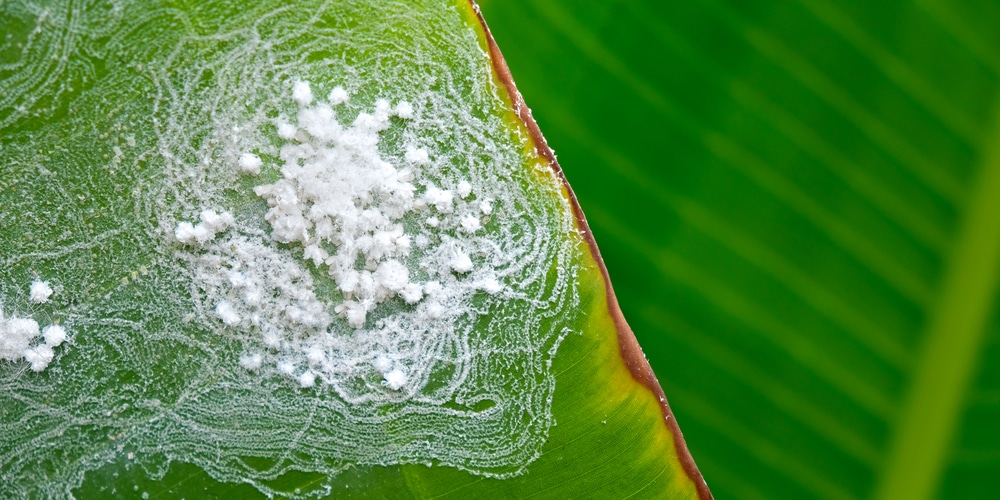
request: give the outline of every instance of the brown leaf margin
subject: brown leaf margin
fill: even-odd
[[[687,446],[680,428],[670,408],[665,395],[633,332],[623,316],[598,247],[577,199],[556,158],[553,150],[548,144],[516,86],[508,66],[475,0],[468,0],[484,32],[494,71],[510,97],[516,114],[527,129],[536,147],[537,154],[545,159],[562,182],[567,192],[576,223],[600,270],[605,282],[608,309],[617,329],[620,353],[633,378],[648,389],[657,397],[666,426],[673,436],[675,449],[684,471],[696,486],[700,500],[709,500],[713,497]]]

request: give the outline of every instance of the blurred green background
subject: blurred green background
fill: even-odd
[[[1000,316],[996,286],[1000,256],[1000,134],[997,123],[1000,58],[1000,4],[990,1],[834,1],[480,0],[481,7],[521,90],[574,188],[599,243],[623,309],[664,388],[701,470],[718,498],[995,498],[1000,492]]]

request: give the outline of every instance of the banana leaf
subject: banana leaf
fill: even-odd
[[[568,174],[601,248],[621,305],[674,407],[703,473],[719,498],[994,498],[1000,483],[1000,309],[997,286],[1000,257],[1000,85],[1000,6],[987,1],[753,1],[709,0],[701,2],[487,0],[482,6],[523,94]]]

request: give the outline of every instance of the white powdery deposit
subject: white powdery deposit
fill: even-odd
[[[0,360],[16,362],[23,360],[27,362],[31,370],[37,372],[43,371],[53,361],[55,354],[54,349],[67,340],[67,331],[58,324],[48,325],[43,330],[34,318],[14,316],[6,317],[0,309]],[[35,303],[45,303],[53,293],[47,282],[35,281],[29,286],[29,299]],[[41,342],[36,341],[41,337]]]
[[[483,291],[496,295],[503,287],[496,270],[475,263],[472,255],[493,253],[493,245],[482,248],[473,235],[481,230],[480,205],[473,203],[476,189],[467,179],[454,183],[458,197],[438,179],[423,179],[420,166],[433,161],[424,148],[411,145],[395,165],[379,152],[380,135],[396,120],[407,121],[416,115],[410,103],[377,100],[371,113],[361,112],[346,127],[338,119],[336,108],[348,101],[347,91],[335,86],[326,102],[317,102],[310,84],[299,80],[293,84],[292,99],[300,106],[295,120],[276,119],[277,134],[287,142],[278,149],[280,179],[253,189],[270,207],[263,216],[267,229],[265,240],[246,227],[227,233],[236,221],[227,211],[202,210],[199,223],[179,222],[174,231],[175,240],[199,251],[192,254],[203,290],[212,290],[212,315],[227,328],[255,335],[257,347],[243,354],[239,365],[256,372],[268,366],[307,389],[321,382],[333,385],[346,399],[368,398],[375,387],[405,396],[419,392],[431,369],[421,349],[434,349],[434,343],[455,334],[455,319],[470,313],[469,298]],[[242,154],[237,161],[236,171],[258,176],[264,163],[255,155]],[[337,294],[320,296],[310,266],[334,282]],[[408,230],[406,220],[427,220],[430,232]],[[384,369],[373,368],[372,358],[383,359]],[[356,333],[347,336],[337,324],[344,324]],[[415,238],[423,244],[419,250],[412,248]],[[382,379],[378,386],[372,385],[372,376]],[[359,393],[358,379],[366,381]]]
[[[32,302],[37,303],[46,303],[54,292],[48,283],[36,279],[31,285],[29,291],[29,296]]]
[[[180,311],[195,326],[211,331],[219,360],[227,389],[208,405],[203,397],[196,417],[215,435],[213,424],[238,413],[269,436],[258,441],[228,440],[225,448],[270,457],[269,443],[287,443],[283,433],[302,433],[293,451],[302,470],[312,470],[316,463],[390,464],[435,462],[489,475],[514,475],[535,458],[553,421],[550,406],[555,383],[550,364],[577,304],[574,226],[556,175],[526,163],[534,160],[506,125],[467,113],[481,107],[454,100],[450,90],[407,92],[387,88],[392,99],[375,99],[355,81],[322,87],[292,78],[253,122],[234,118],[216,127],[225,151],[206,150],[204,157],[175,167],[171,173],[184,197],[165,194],[160,222],[166,247],[176,255],[194,301],[191,310]],[[199,455],[199,463],[218,464],[217,456]],[[318,404],[316,417],[306,410]]]
[[[225,230],[234,223],[233,216],[226,212],[219,214],[212,210],[203,210],[200,215],[200,222],[196,225],[183,221],[178,224],[174,231],[175,238],[180,242],[188,245],[197,246],[205,245],[214,239],[218,233]]]
[[[280,151],[283,178],[274,183],[255,187],[255,193],[266,200],[270,207],[265,217],[271,228],[271,236],[280,243],[301,245],[303,258],[325,267],[341,292],[352,298],[337,306],[337,310],[353,328],[364,328],[368,314],[380,304],[412,286],[407,267],[399,261],[410,255],[410,238],[405,233],[400,219],[413,209],[416,188],[411,182],[413,175],[409,169],[398,169],[381,158],[377,149],[380,132],[389,127],[391,112],[388,102],[379,100],[373,114],[361,113],[350,127],[344,129],[336,119],[332,108],[326,104],[303,108],[299,113],[295,137],[306,139],[283,146]],[[299,82],[295,87],[300,94],[306,94],[306,84]],[[359,259],[365,263],[358,269]]]
[[[256,175],[260,173],[260,169],[263,164],[262,160],[256,155],[252,153],[244,153],[239,158],[237,164],[239,171],[252,175]]]
[[[30,344],[33,339],[40,334],[39,324],[33,319],[16,317],[4,318],[0,315],[0,358],[10,361],[15,361],[23,358],[26,351],[30,348]]]

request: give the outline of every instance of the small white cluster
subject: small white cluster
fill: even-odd
[[[454,197],[450,191],[437,188],[434,184],[429,184],[423,198],[425,203],[429,205],[433,205],[439,211],[443,213],[448,213],[452,211],[452,205]]]
[[[473,264],[469,255],[460,250],[456,249],[451,260],[449,262],[450,267],[457,273],[466,273],[472,270]]]
[[[450,181],[425,175],[435,169],[427,149],[409,144],[395,165],[384,159],[379,150],[380,133],[389,128],[393,119],[415,119],[414,106],[404,101],[377,100],[371,112],[360,112],[348,126],[338,122],[337,108],[350,100],[350,95],[341,85],[334,88],[323,103],[308,82],[293,82],[291,96],[298,105],[295,120],[276,119],[277,135],[286,142],[277,150],[279,179],[271,183],[258,185],[253,190],[270,206],[264,215],[272,242],[262,241],[253,232],[239,226],[222,241],[213,241],[217,235],[235,225],[232,214],[204,210],[197,225],[181,221],[173,232],[178,241],[199,251],[188,253],[199,268],[204,289],[211,290],[210,307],[219,323],[235,331],[254,332],[261,345],[244,353],[239,360],[240,367],[253,373],[268,365],[306,389],[322,382],[334,384],[374,368],[386,390],[410,392],[406,388],[426,378],[425,369],[404,346],[436,327],[449,332],[449,322],[466,311],[461,305],[475,292],[498,293],[504,288],[486,265],[478,269],[472,258],[487,259],[474,242],[492,208],[488,199],[474,199],[474,185],[467,180]],[[306,262],[328,274],[339,292],[337,299],[318,298]],[[237,172],[257,176],[266,165],[258,155],[243,152],[234,166]],[[395,299],[411,308],[372,320],[372,314],[380,304]],[[356,332],[352,338],[335,331],[335,314]],[[427,227],[406,228],[404,216],[412,222],[423,220]],[[287,244],[299,255],[292,259]]]
[[[233,306],[229,302],[223,301],[217,304],[215,311],[217,316],[228,326],[234,327],[239,325],[241,321],[241,318]]]
[[[459,182],[456,189],[457,194],[463,199],[467,198],[471,195],[472,191],[472,185],[467,181],[464,180]]]
[[[462,230],[468,233],[473,233],[480,229],[481,225],[480,219],[475,216],[470,214],[462,217],[460,222]]]
[[[251,153],[244,153],[239,158],[237,164],[241,172],[253,175],[259,174],[263,162],[258,155]]]
[[[297,379],[301,387],[305,388],[314,387],[316,379],[316,375],[311,371],[307,370],[298,376]]]
[[[53,294],[53,290],[48,283],[40,280],[36,280],[31,285],[29,291],[29,296],[31,301],[39,304],[48,302],[50,296]]]
[[[400,367],[396,366],[392,360],[385,356],[378,356],[372,364],[376,371],[383,375],[383,385],[392,390],[400,390],[408,383],[408,377],[405,371]]]
[[[228,290],[227,297],[217,301],[214,306],[214,313],[224,325],[233,328],[254,328],[262,331],[265,345],[269,348],[278,348],[285,338],[276,331],[282,328],[304,329],[316,331],[325,329],[331,323],[331,318],[312,290],[311,278],[301,270],[283,266],[277,258],[275,249],[255,244],[253,240],[239,235],[226,240],[226,247],[236,250],[227,255],[224,263],[215,255],[209,254],[201,256],[197,261],[213,274],[217,284]],[[275,305],[274,296],[283,299],[279,304]]]
[[[313,99],[313,94],[310,86],[308,82],[298,81],[293,84],[292,95],[293,99],[303,106],[309,105]]]
[[[408,378],[402,370],[396,369],[384,374],[384,384],[389,388],[393,390],[398,390],[405,386],[408,381]]]
[[[226,212],[219,214],[212,210],[206,210],[201,212],[200,217],[200,221],[197,225],[193,225],[189,222],[184,221],[179,223],[176,227],[174,233],[177,240],[183,244],[195,246],[202,246],[208,243],[214,239],[218,233],[224,231],[234,223],[234,218],[230,213]]]
[[[429,160],[429,155],[427,151],[423,148],[419,148],[409,147],[405,153],[404,158],[409,162],[417,165],[421,165],[426,164]]]
[[[386,99],[377,100],[373,113],[360,113],[350,127],[344,128],[337,120],[332,107],[346,102],[348,97],[342,87],[334,87],[328,102],[312,105],[312,91],[308,83],[299,81],[293,85],[292,97],[300,106],[297,125],[278,121],[279,136],[295,141],[280,148],[283,178],[274,183],[256,187],[255,192],[267,201],[270,207],[264,218],[270,223],[273,238],[280,243],[303,245],[303,258],[318,266],[325,265],[338,287],[349,299],[334,309],[354,328],[364,328],[368,314],[379,304],[397,295],[410,305],[421,300],[423,292],[419,284],[411,282],[408,269],[401,260],[409,256],[412,245],[400,219],[415,206],[417,188],[412,184],[413,174],[409,169],[398,169],[380,158],[377,148],[379,133],[389,128],[391,116],[410,118],[413,114],[412,105],[402,101],[394,109]],[[442,212],[451,212],[452,194],[430,185],[422,199]],[[406,156],[413,163],[427,162],[427,153],[422,149],[411,149]],[[364,262],[364,268],[356,269],[359,258]]]
[[[329,93],[328,99],[332,105],[336,105],[343,104],[349,101],[349,95],[345,89],[341,86],[337,86]],[[401,117],[406,118],[406,116],[402,116],[402,112],[400,114]],[[410,113],[412,113],[412,108],[409,108]]]
[[[48,325],[43,330],[35,319],[14,316],[7,319],[0,310],[0,359],[11,361],[17,361],[23,359],[28,362],[31,370],[39,372],[45,369],[55,357],[54,348],[62,344],[67,339],[67,331],[59,324]],[[45,282],[35,281],[30,288],[30,297],[32,301],[37,303],[46,302],[53,292]],[[42,336],[42,342],[35,343],[36,338]]]
[[[245,369],[251,371],[255,371],[261,368],[263,362],[263,358],[261,354],[257,353],[251,354],[245,354],[241,357],[239,361],[241,366]]]

